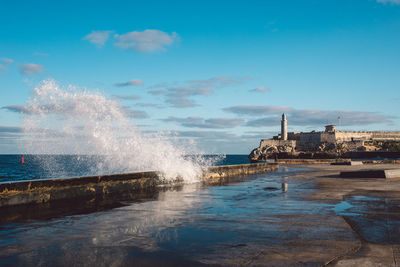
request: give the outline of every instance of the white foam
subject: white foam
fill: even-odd
[[[180,177],[187,181],[194,181],[199,177],[203,165],[208,165],[212,162],[202,157],[198,157],[190,159],[183,157],[187,154],[193,154],[193,147],[186,149],[175,146],[160,135],[149,137],[144,136],[138,128],[133,124],[126,111],[116,100],[110,99],[98,92],[93,92],[72,86],[62,88],[53,80],[45,80],[39,86],[35,88],[26,108],[22,126],[24,130],[31,138],[29,142],[24,144],[26,152],[32,154],[68,154],[101,155],[93,164],[90,171],[91,174],[99,174],[129,172],[134,171],[160,171],[166,179],[174,179]],[[50,163],[44,163],[48,169],[61,167]]]

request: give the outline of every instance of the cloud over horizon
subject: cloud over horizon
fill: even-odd
[[[1,108],[12,112],[24,114],[32,114],[32,112],[29,108],[28,106],[20,105],[8,105],[10,106],[5,106]]]
[[[257,116],[269,114],[274,114],[288,112],[292,110],[294,110],[293,109],[287,106],[259,106],[244,105],[240,106],[234,106],[222,109],[225,111],[239,115],[246,115]]]
[[[234,134],[223,131],[173,131],[180,137],[198,138],[215,139],[221,139],[225,140],[230,139],[236,137],[236,135]]]
[[[260,118],[247,121],[246,126],[255,127],[263,127],[279,125],[282,113],[286,113],[288,117],[288,124],[299,126],[320,126],[328,124],[339,124],[339,120],[342,126],[356,126],[373,124],[392,123],[395,117],[391,116],[383,115],[377,112],[336,110],[308,110],[296,109],[284,106],[234,106],[223,109],[225,111],[239,115],[246,115],[254,117],[268,116],[266,117]]]
[[[21,133],[23,132],[21,127],[13,126],[0,126],[0,133]]]

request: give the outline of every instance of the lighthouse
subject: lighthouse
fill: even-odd
[[[281,125],[281,140],[287,140],[287,121],[286,116],[283,112],[282,116]]]

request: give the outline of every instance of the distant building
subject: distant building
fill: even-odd
[[[375,142],[384,141],[400,141],[400,132],[376,131],[340,131],[336,130],[335,125],[325,125],[325,131],[317,132],[318,131],[305,132],[287,132],[287,119],[285,114],[282,114],[281,127],[281,133],[271,139],[262,139],[258,148],[254,149],[252,153],[265,154],[280,152],[308,152],[329,151],[333,151],[337,152],[338,149],[344,149],[348,151],[365,151],[380,149],[372,144]]]

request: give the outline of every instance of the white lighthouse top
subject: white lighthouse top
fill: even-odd
[[[282,115],[282,120],[286,120],[286,116],[284,112]]]

